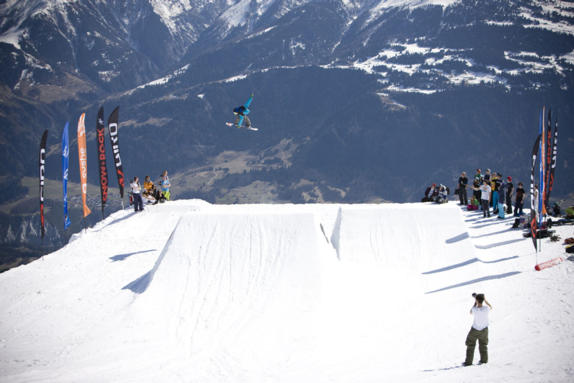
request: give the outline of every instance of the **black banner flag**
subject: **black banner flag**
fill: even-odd
[[[123,202],[124,192],[124,184],[125,186],[123,168],[120,155],[119,144],[118,129],[119,109],[119,105],[112,112],[108,119],[108,127],[112,149],[113,157],[118,179],[118,183],[120,192],[120,196]]]
[[[557,150],[558,128],[558,122],[556,121],[555,123],[553,140],[552,145],[552,155],[550,169],[549,181],[547,187],[548,188],[547,195],[547,199],[549,199],[550,195],[550,193],[552,190],[554,182],[554,175],[557,162]]]
[[[536,164],[537,160],[539,145],[540,145],[541,135],[538,135],[532,150],[532,160],[531,183],[530,191],[531,199],[530,222],[530,227],[533,244],[537,251],[536,233],[537,229],[537,223],[536,202],[538,202],[538,198],[536,198],[534,190],[535,190],[535,185],[534,181]]]
[[[99,171],[101,194],[101,202],[102,216],[104,216],[104,211],[105,205],[107,201],[108,191],[108,186],[109,182],[108,177],[106,161],[105,138],[104,112],[104,108],[100,107],[98,114],[96,127],[97,135],[98,160],[99,162]]]

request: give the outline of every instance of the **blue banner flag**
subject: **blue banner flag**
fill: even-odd
[[[540,139],[539,144],[539,174],[538,203],[538,227],[541,228],[542,227],[544,211],[543,204],[545,190],[544,179],[545,148],[545,122],[544,118],[545,112],[545,107],[543,107],[540,117],[539,132]]]
[[[69,124],[67,121],[63,131],[62,140],[62,159],[63,189],[63,196],[64,218],[64,227],[66,230],[71,223],[68,212],[67,193],[67,186],[69,166],[69,134],[68,132]]]

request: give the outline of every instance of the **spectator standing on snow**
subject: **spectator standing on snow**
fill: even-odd
[[[490,184],[491,178],[491,170],[489,169],[487,169],[484,175],[483,180],[488,181]]]
[[[480,364],[488,363],[488,337],[489,313],[492,307],[482,294],[473,294],[475,302],[469,313],[474,316],[473,324],[468,334],[465,342],[467,347],[466,352],[466,358],[463,364],[464,366],[468,366],[472,365],[476,343],[477,339],[479,343]],[[484,302],[487,306],[483,305]]]
[[[483,176],[481,173],[481,169],[477,169],[475,175],[473,179],[473,193],[476,199],[480,201],[480,192],[479,188],[480,186],[483,182]]]
[[[515,197],[515,205],[514,216],[518,217],[522,215],[523,215],[523,210],[525,195],[525,190],[524,190],[522,182],[519,182],[516,190]]]
[[[141,187],[138,176],[134,177],[133,181],[130,185],[133,198],[134,208],[134,212],[143,211],[143,202],[141,194]]]
[[[506,196],[505,194],[506,209],[506,213],[511,215],[512,211],[512,195],[514,190],[514,186],[512,182],[512,177],[508,175],[505,185],[505,190]]]
[[[497,215],[499,208],[498,203],[499,205],[499,190],[501,185],[500,181],[500,177],[496,172],[492,175],[491,179],[492,195],[492,199],[493,213]]]
[[[466,190],[468,183],[468,179],[466,175],[466,172],[463,171],[458,179],[458,186],[457,188],[459,196],[460,204],[464,206],[468,205],[467,190]]]
[[[495,183],[497,184],[499,188],[498,192],[499,196],[497,203],[497,209],[498,218],[500,219],[504,219],[505,217],[505,207],[504,205],[505,195],[507,184],[504,180],[502,174],[498,173],[498,179]]]
[[[481,169],[479,168],[477,169],[476,170],[476,174],[474,176],[474,180],[476,180],[480,183],[482,183],[483,179],[483,174],[482,176]]]
[[[481,193],[481,204],[483,212],[483,217],[490,217],[490,209],[489,204],[490,202],[491,188],[488,181],[485,179],[483,182],[483,184],[479,189]]]
[[[165,199],[169,201],[170,199],[170,189],[171,185],[169,179],[167,170],[163,170],[165,171],[162,173],[160,181],[161,185],[161,190]]]

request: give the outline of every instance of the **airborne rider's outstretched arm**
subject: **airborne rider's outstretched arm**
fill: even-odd
[[[253,95],[254,97],[253,92],[250,97],[246,102],[244,105],[245,108],[248,109],[253,99]]]

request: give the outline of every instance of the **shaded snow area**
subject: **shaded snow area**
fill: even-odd
[[[574,226],[555,227],[561,241],[542,240],[542,252],[535,255],[531,240],[511,228],[513,219],[482,218],[481,212],[465,212],[457,204],[309,205],[211,205],[197,199],[147,206],[144,212],[119,211],[75,237],[67,246],[32,263],[0,274],[0,380],[4,383],[19,382],[265,382],[574,382],[574,264],[570,259],[544,271],[534,271],[535,263],[564,255],[563,238],[574,236]],[[472,292],[483,293],[494,308],[490,315],[489,364],[460,367],[465,355],[465,339],[471,323]]]

